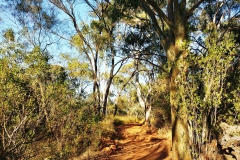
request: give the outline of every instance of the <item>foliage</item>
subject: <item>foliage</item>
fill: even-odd
[[[114,118],[114,123],[113,121],[114,126],[124,125],[125,124],[133,124],[141,122],[139,121],[141,120],[137,118],[132,116],[117,116],[115,117]]]
[[[0,137],[1,141],[0,152],[1,150],[1,159],[29,159],[38,156],[44,152],[43,156],[47,156],[46,153],[52,157],[59,157],[64,159],[77,153],[81,153],[90,145],[90,141],[96,139],[85,135],[92,131],[93,128],[98,128],[97,123],[98,120],[95,115],[89,116],[92,112],[86,110],[86,104],[79,103],[75,96],[75,92],[70,86],[70,81],[68,81],[68,76],[64,68],[58,65],[48,64],[51,57],[48,53],[44,52],[37,46],[28,52],[24,45],[14,41],[15,38],[7,38],[1,44],[0,75],[1,79],[0,90],[1,106],[0,121],[1,125],[0,129],[1,133]],[[43,143],[51,148],[51,150],[35,147],[32,145],[40,145]],[[5,35],[13,36],[12,31],[8,30]],[[48,141],[51,143],[46,143]]]
[[[207,37],[205,39],[205,44],[207,49],[205,54],[192,54],[189,58],[189,69],[187,78],[187,82],[184,77],[177,83],[180,83],[179,96],[179,100],[180,105],[188,111],[189,130],[191,138],[191,143],[194,144],[192,150],[194,156],[200,154],[200,146],[206,142],[210,142],[214,137],[217,138],[220,130],[217,129],[219,123],[228,119],[218,119],[220,116],[219,112],[222,110],[221,106],[223,106],[225,102],[224,99],[233,98],[235,102],[235,98],[230,95],[232,94],[227,94],[229,83],[227,78],[229,69],[231,68],[236,55],[235,44],[233,35],[227,35],[220,41],[218,41],[218,34],[214,26],[208,33]],[[226,113],[223,114],[227,115]]]

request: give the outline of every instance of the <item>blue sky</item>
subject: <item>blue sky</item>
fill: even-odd
[[[7,3],[3,2],[5,1],[0,0],[0,27],[1,25],[0,32],[1,36],[4,31],[5,30],[11,28],[17,33],[20,31],[21,31],[22,27],[10,13],[8,9],[8,8],[2,6]],[[50,45],[49,45],[48,49],[49,51],[53,56],[53,63],[59,63],[59,54],[64,53],[72,53],[76,51],[70,46],[68,41],[60,39],[60,38],[56,36],[52,36],[53,43],[54,42],[55,42],[59,39],[58,43],[54,43]],[[69,21],[69,17],[63,12],[61,11],[60,10],[58,15],[57,15],[60,20],[63,21],[65,26],[62,27],[65,29],[67,30],[65,31],[71,31],[66,35],[66,38],[70,39],[71,36],[74,35],[75,31],[73,27],[73,24]],[[83,21],[87,23],[90,22],[91,18],[88,14],[90,10],[90,9],[86,4],[81,3],[77,4],[78,13],[75,14],[80,15],[78,23],[80,23],[80,21]],[[2,38],[4,37],[0,36],[0,40],[2,40]]]

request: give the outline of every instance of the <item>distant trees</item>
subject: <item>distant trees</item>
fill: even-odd
[[[59,159],[65,159],[84,152],[88,146],[93,145],[97,147],[99,136],[101,136],[101,129],[98,125],[98,119],[92,111],[90,98],[85,99],[83,95],[79,94],[78,90],[78,85],[74,85],[75,79],[72,67],[68,71],[60,65],[50,63],[51,57],[48,52],[42,51],[39,46],[28,50],[25,44],[18,42],[18,34],[9,29],[3,34],[4,39],[0,44],[0,102],[0,125],[0,159],[6,160],[11,159],[29,159],[39,157],[41,158],[52,157]],[[89,136],[90,133],[94,133]]]
[[[100,114],[100,109],[102,109],[103,116],[105,116],[107,112],[108,96],[109,98],[110,88],[112,84],[113,78],[122,66],[126,60],[126,58],[116,60],[116,56],[118,53],[117,49],[115,45],[117,43],[115,39],[118,35],[117,31],[118,20],[116,17],[116,8],[111,4],[107,2],[101,1],[103,2],[93,1],[94,2],[84,1],[89,8],[90,8],[93,20],[92,19],[89,25],[85,23],[78,24],[80,21],[80,17],[78,17],[77,12],[79,11],[77,7],[73,7],[78,3],[75,1],[61,1],[49,0],[49,2],[56,6],[59,10],[64,12],[70,19],[76,31],[76,35],[72,38],[71,42],[76,48],[79,52],[84,54],[84,56],[88,61],[91,72],[93,83],[93,92],[95,111],[98,114]],[[103,95],[102,97],[100,91],[101,78],[100,73],[106,74],[108,78],[101,80],[106,81],[106,86],[101,85],[104,88]],[[100,66],[105,65],[110,66],[110,70],[107,67],[105,71],[101,71]]]
[[[29,128],[29,118],[32,116],[35,109],[35,102],[32,96],[33,94],[29,85],[29,81],[25,77],[23,72],[19,66],[21,64],[24,53],[23,47],[19,44],[15,43],[15,36],[13,30],[10,29],[5,32],[4,36],[5,40],[1,44],[1,50],[0,48],[1,56],[0,64],[1,76],[1,83],[0,87],[1,93],[0,92],[1,104],[1,111],[0,115],[1,119],[0,121],[1,125],[0,132],[1,130],[1,159],[6,159],[7,156],[10,159],[15,159],[23,154],[25,150],[25,146],[23,144],[27,143],[32,140],[32,135],[33,131],[32,128]],[[28,132],[24,131],[28,128]]]
[[[1,54],[0,66],[1,74],[1,82],[0,86],[1,90],[0,96],[1,100],[1,110],[0,117],[1,129],[0,127],[1,135],[0,137],[1,141],[1,159],[20,159],[18,158],[26,159],[31,158],[34,154],[30,144],[40,140],[50,133],[55,132],[59,123],[59,118],[57,113],[66,106],[71,103],[72,91],[68,90],[67,77],[65,70],[61,67],[56,65],[49,65],[49,57],[48,53],[41,51],[38,46],[29,51],[28,52],[26,46],[14,40],[18,38],[15,37],[13,30],[9,29],[4,34],[5,40],[1,42],[1,46],[0,50]]]

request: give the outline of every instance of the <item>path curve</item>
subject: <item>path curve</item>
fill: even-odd
[[[171,158],[171,153],[170,151],[171,147],[171,143],[170,136],[164,135],[164,133],[159,134],[157,129],[153,127],[149,126],[144,126],[137,124],[126,124],[128,125],[123,125],[116,127],[117,135],[117,136],[113,141],[112,139],[111,144],[107,145],[109,146],[102,149],[106,154],[107,156],[104,158],[102,157],[98,159],[105,160],[160,160],[170,160]]]

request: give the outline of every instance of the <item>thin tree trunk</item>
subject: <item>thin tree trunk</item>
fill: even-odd
[[[114,111],[113,116],[115,117],[117,113],[118,108],[118,104],[115,104],[114,107]]]
[[[151,109],[151,105],[145,105],[145,122],[146,124],[150,124],[150,117]]]
[[[111,68],[109,78],[107,83],[107,87],[105,93],[103,103],[103,116],[106,116],[107,106],[108,98],[112,81],[114,77],[115,60],[115,51],[113,45],[111,44]],[[109,37],[112,37],[112,35],[109,35]],[[111,40],[109,40],[110,42],[111,43]]]
[[[39,85],[41,97],[41,107],[43,111],[44,116],[46,120],[47,126],[50,128],[49,120],[48,113],[46,106],[46,101],[45,97],[44,90],[43,86],[41,82],[38,83]]]
[[[149,89],[148,94],[144,96],[146,97],[144,99],[141,91],[141,86],[139,82],[139,58],[140,58],[138,54],[136,56],[135,64],[135,68],[137,72],[136,75],[135,83],[136,85],[137,94],[140,106],[141,106],[144,111],[145,117],[143,124],[148,123],[150,124],[150,120],[151,106],[147,101],[147,98],[149,94],[151,91],[151,89]]]
[[[105,93],[103,103],[103,116],[106,116],[107,112],[107,108],[108,96],[109,94],[112,81],[113,78],[110,78],[107,84],[106,92]]]
[[[208,135],[208,131],[207,118],[208,116],[206,112],[204,113],[202,113],[202,134],[201,141],[201,145],[205,142],[207,141]]]
[[[100,101],[100,92],[99,85],[97,79],[97,73],[93,71],[94,76],[93,77],[94,82],[93,85],[93,91],[94,107],[94,111],[96,115],[100,115],[100,108],[101,110]]]

